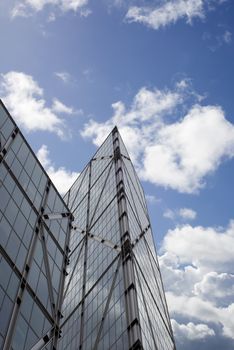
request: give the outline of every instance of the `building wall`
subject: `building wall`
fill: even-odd
[[[123,180],[125,188],[129,228],[132,244],[133,242],[133,262],[134,270],[140,321],[142,337],[142,342],[144,349],[148,349],[153,350],[174,349],[174,342],[172,330],[163,287],[162,280],[152,233],[144,192],[140,183],[138,177],[123,143],[119,135],[121,152],[124,156],[122,158]]]
[[[87,350],[94,349],[114,349],[125,350],[129,349],[125,308],[123,275],[120,254],[120,238],[118,208],[117,204],[115,170],[113,158],[113,147],[112,136],[110,136],[88,164],[65,197],[69,207],[74,216],[74,229],[71,233],[69,274],[66,279],[65,296],[63,307],[64,321],[62,328],[63,335],[59,344],[59,349],[83,349]]]
[[[61,299],[65,273],[70,216],[66,216],[68,209],[14,122],[1,102],[0,104],[0,231],[0,348],[17,350],[30,349],[48,333],[48,335],[41,344],[45,343],[49,338],[55,345],[58,337],[56,330],[60,322]],[[51,213],[64,213],[65,218],[58,215],[51,221],[46,215]]]
[[[2,103],[0,103],[0,304],[0,348],[6,350],[37,350],[41,349],[80,350],[174,350],[175,346],[150,224],[144,193],[129,156],[117,129],[113,130],[96,153],[63,199],[60,196],[16,125]]]
[[[70,257],[69,274],[66,280],[65,295],[63,307],[64,320],[62,326],[63,336],[59,343],[59,349],[112,350],[137,349],[162,350],[170,350],[175,349],[172,331],[163,288],[156,252],[153,240],[145,198],[143,190],[122,140],[117,129],[114,129],[101,146],[66,195],[65,199],[75,219],[70,242]]]

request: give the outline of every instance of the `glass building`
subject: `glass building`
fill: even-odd
[[[46,343],[50,344],[46,349],[56,349],[60,331],[62,299],[68,259],[70,230],[71,226],[72,216],[67,206],[57,191],[16,125],[2,103],[0,103],[0,248],[0,349],[8,350],[41,349]]]
[[[0,345],[1,349],[102,350],[173,350],[175,346],[169,315],[167,307],[144,194],[142,188],[117,128],[113,130],[93,157],[63,199],[56,190],[9,114],[1,102],[0,107],[0,208],[1,272],[0,283]]]

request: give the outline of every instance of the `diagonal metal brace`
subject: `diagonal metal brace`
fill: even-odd
[[[72,214],[68,212],[64,212],[66,213],[51,213],[45,214],[43,215],[43,219],[48,220],[54,220],[66,218],[71,217]]]
[[[3,146],[2,148],[1,146],[0,153],[0,162],[2,161],[11,145],[19,131],[18,127],[14,127],[16,128],[14,129],[9,137]]]
[[[84,230],[82,230],[75,226],[72,227],[72,228],[75,232],[75,230],[80,231],[79,233],[83,234],[81,235],[86,235],[87,233],[88,238],[90,238],[102,244],[103,244],[108,247],[117,251],[117,252],[121,252],[121,250],[120,246],[116,244],[111,241],[97,235],[92,234],[91,232],[87,232]]]

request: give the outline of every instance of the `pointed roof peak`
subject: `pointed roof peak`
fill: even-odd
[[[119,132],[117,127],[116,124],[112,130],[112,133]]]

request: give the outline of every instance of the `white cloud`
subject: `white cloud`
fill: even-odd
[[[182,218],[192,220],[196,219],[197,213],[195,212],[196,211],[188,208],[181,208],[179,212],[179,214]]]
[[[156,89],[152,90],[142,87],[134,98],[130,108],[127,112],[125,105],[120,101],[116,102],[112,106],[114,113],[113,117],[105,123],[98,123],[91,119],[85,126],[81,134],[84,137],[92,138],[95,145],[99,146],[107,135],[112,129],[116,125],[120,128],[121,134],[126,142],[129,151],[133,159],[136,160],[146,146],[156,130],[156,129],[162,122],[162,115],[168,115],[175,109],[178,104],[182,103],[182,96],[178,93],[173,91]]]
[[[73,172],[64,168],[64,167],[55,168],[49,157],[49,151],[47,146],[46,145],[42,145],[40,149],[38,150],[37,155],[38,158],[41,163],[44,167],[52,181],[58,190],[62,195],[66,193],[77,178],[80,174],[77,172]]]
[[[166,209],[166,210],[163,214],[164,217],[169,219],[174,220],[175,218],[176,213],[172,210],[170,209]]]
[[[194,290],[194,285],[199,282],[200,282],[203,277],[204,271],[203,273],[203,268],[199,268],[190,264],[184,265],[180,263],[180,258],[176,254],[169,252],[165,251],[163,255],[159,257],[159,261],[163,278],[164,285],[166,290],[172,292],[176,295],[192,295]]]
[[[196,323],[203,324],[207,324],[207,328],[212,324],[216,325],[216,332],[218,327],[224,336],[234,339],[234,275],[232,274],[234,261],[233,251],[234,243],[234,221],[231,220],[227,228],[214,228],[210,227],[206,228],[201,226],[193,227],[189,225],[184,225],[168,231],[164,239],[159,260],[170,311],[173,316],[177,321],[173,324],[176,335],[183,340],[185,338],[192,339],[193,335],[193,331],[199,335],[199,328],[194,325],[178,325],[178,318],[186,320],[196,320]],[[201,327],[200,332],[201,338],[204,330],[204,336],[209,335],[209,329]],[[212,331],[210,335],[214,335]]]
[[[68,72],[62,71],[60,72],[56,72],[54,73],[56,77],[63,81],[65,83],[67,83],[71,81],[71,76]]]
[[[176,189],[182,192],[192,193],[204,186],[204,180],[205,175],[216,170],[224,156],[233,157],[234,153],[234,126],[225,119],[224,114],[221,108],[216,106],[206,106],[194,105],[183,119],[173,124],[166,125],[158,131],[157,139],[155,143],[147,146],[143,163],[144,167],[141,175],[144,179],[156,184]],[[151,167],[156,160],[160,166],[160,171],[157,166]]]
[[[162,4],[155,8],[151,7],[138,7],[136,6],[130,7],[126,15],[126,19],[130,22],[137,22],[142,23],[154,29],[158,29],[159,27],[163,27],[169,24],[174,23],[180,19],[185,18],[187,22],[191,23],[192,18],[196,17],[203,18],[204,16],[204,0],[171,0],[166,2],[162,2]]]
[[[54,3],[56,3],[61,7],[63,11],[69,11],[71,10],[76,12],[77,11],[81,8],[88,4],[88,0],[58,0]]]
[[[84,8],[80,10],[80,16],[85,18],[91,15],[92,14],[92,10],[88,8]]]
[[[230,44],[232,41],[232,33],[229,31],[227,29],[223,35],[223,39],[225,43]]]
[[[34,13],[41,11],[47,6],[60,10],[63,13],[70,11],[77,12],[84,8],[88,3],[88,0],[18,0],[11,12],[11,17],[13,18],[21,16],[22,17],[26,17],[31,15]],[[53,20],[55,19],[55,15],[53,12]],[[51,19],[51,16],[48,18]]]
[[[234,248],[234,221],[231,221],[227,229],[221,228],[214,228],[210,227],[206,228],[199,226],[192,227],[191,225],[184,225],[168,231],[168,232],[163,241],[163,248],[168,252],[178,257],[181,264],[190,264],[199,267],[203,266],[216,268],[217,272],[220,269],[226,268],[226,264],[234,263],[233,246]]]
[[[185,19],[187,23],[191,24],[193,19],[196,18],[204,19],[206,13],[209,9],[210,1],[208,0],[169,0],[167,1],[161,1],[158,6],[142,6],[144,7],[137,6],[133,6],[129,8],[125,18],[129,22],[138,22],[156,30],[161,27],[164,27],[170,24],[175,23],[179,20]],[[218,0],[215,0],[212,2],[213,8],[215,4],[221,4],[222,2]]]
[[[179,210],[179,214],[183,219],[194,220],[196,218],[197,214],[194,210],[187,208],[182,208]]]
[[[95,145],[100,145],[112,128],[117,125],[141,179],[167,188],[171,188],[183,193],[195,193],[205,185],[205,177],[214,172],[225,158],[230,158],[234,156],[234,126],[227,120],[221,107],[217,106],[202,106],[197,103],[201,96],[194,93],[188,85],[188,81],[182,81],[172,90],[164,90],[141,88],[134,98],[132,104],[128,110],[121,100],[113,104],[114,115],[107,121],[102,123],[91,120],[86,124],[81,134],[83,137],[92,138]],[[191,99],[195,102],[185,114],[183,118],[175,119],[177,115],[181,115],[186,107],[186,101]],[[184,109],[180,108],[183,104]]]
[[[61,114],[60,113],[70,114],[70,115],[75,113],[75,112],[72,107],[69,107],[62,103],[62,102],[55,98],[54,100],[53,98],[53,102],[52,109],[55,113]]]
[[[213,52],[215,52],[222,47],[224,46],[222,45],[230,45],[232,41],[232,34],[230,31],[226,30],[222,33],[219,33],[221,34],[215,36],[208,32],[204,32],[202,37],[203,39],[204,40],[208,42],[208,48]]]
[[[210,328],[205,324],[195,324],[191,322],[190,322],[186,324],[179,324],[176,320],[172,319],[171,321],[172,323],[173,331],[175,336],[178,340],[182,339],[182,341],[185,339],[194,340],[203,339],[210,336],[214,336],[215,334],[214,330]]]
[[[164,217],[167,218],[171,220],[176,220],[181,219],[184,221],[193,220],[195,219],[197,215],[196,211],[193,210],[189,208],[181,208],[179,209],[173,209],[175,210],[170,209],[166,209],[164,213],[163,214]]]
[[[51,12],[48,17],[47,21],[50,22],[54,22],[56,20],[56,16],[54,12]]]
[[[59,117],[56,113],[60,105],[60,109],[59,113],[70,113],[71,109],[63,104],[57,99],[54,100],[54,105],[51,107],[47,107],[44,97],[44,91],[33,78],[33,77],[24,73],[12,71],[1,75],[0,84],[0,90],[3,97],[2,98],[7,107],[18,124],[23,127],[29,132],[39,130],[52,132],[56,133],[59,137],[64,138],[68,136],[68,130],[64,120]],[[63,105],[63,111],[61,108]]]
[[[204,297],[210,297],[211,299],[212,300],[218,298],[233,297],[234,293],[234,275],[232,274],[224,273],[220,273],[220,274],[214,271],[213,271],[204,275],[204,277],[199,282],[194,285],[194,293],[197,295]]]
[[[152,204],[158,203],[161,202],[161,199],[158,198],[153,195],[146,194],[146,196],[145,196],[147,201]]]
[[[11,18],[21,17],[25,17],[29,16],[29,15],[26,10],[26,7],[24,3],[17,3],[13,8],[11,11]]]
[[[176,315],[181,315],[186,316],[190,318],[192,317],[203,322],[212,323],[217,325],[222,324],[222,329],[223,335],[234,339],[234,303],[224,308],[216,306],[207,300],[205,301],[195,296],[185,296],[183,295],[179,296],[169,292],[165,295],[167,295],[167,299],[171,312]]]
[[[181,90],[189,88],[191,84],[191,80],[187,78],[186,78],[184,79],[183,79],[177,82],[176,85],[176,87],[179,89],[183,89]]]
[[[194,210],[187,208],[179,208],[181,209],[176,209],[174,210],[170,209],[166,209],[164,213],[163,214],[164,217],[169,219],[172,220],[176,220],[181,219],[184,221],[193,220],[196,218],[197,214]]]

